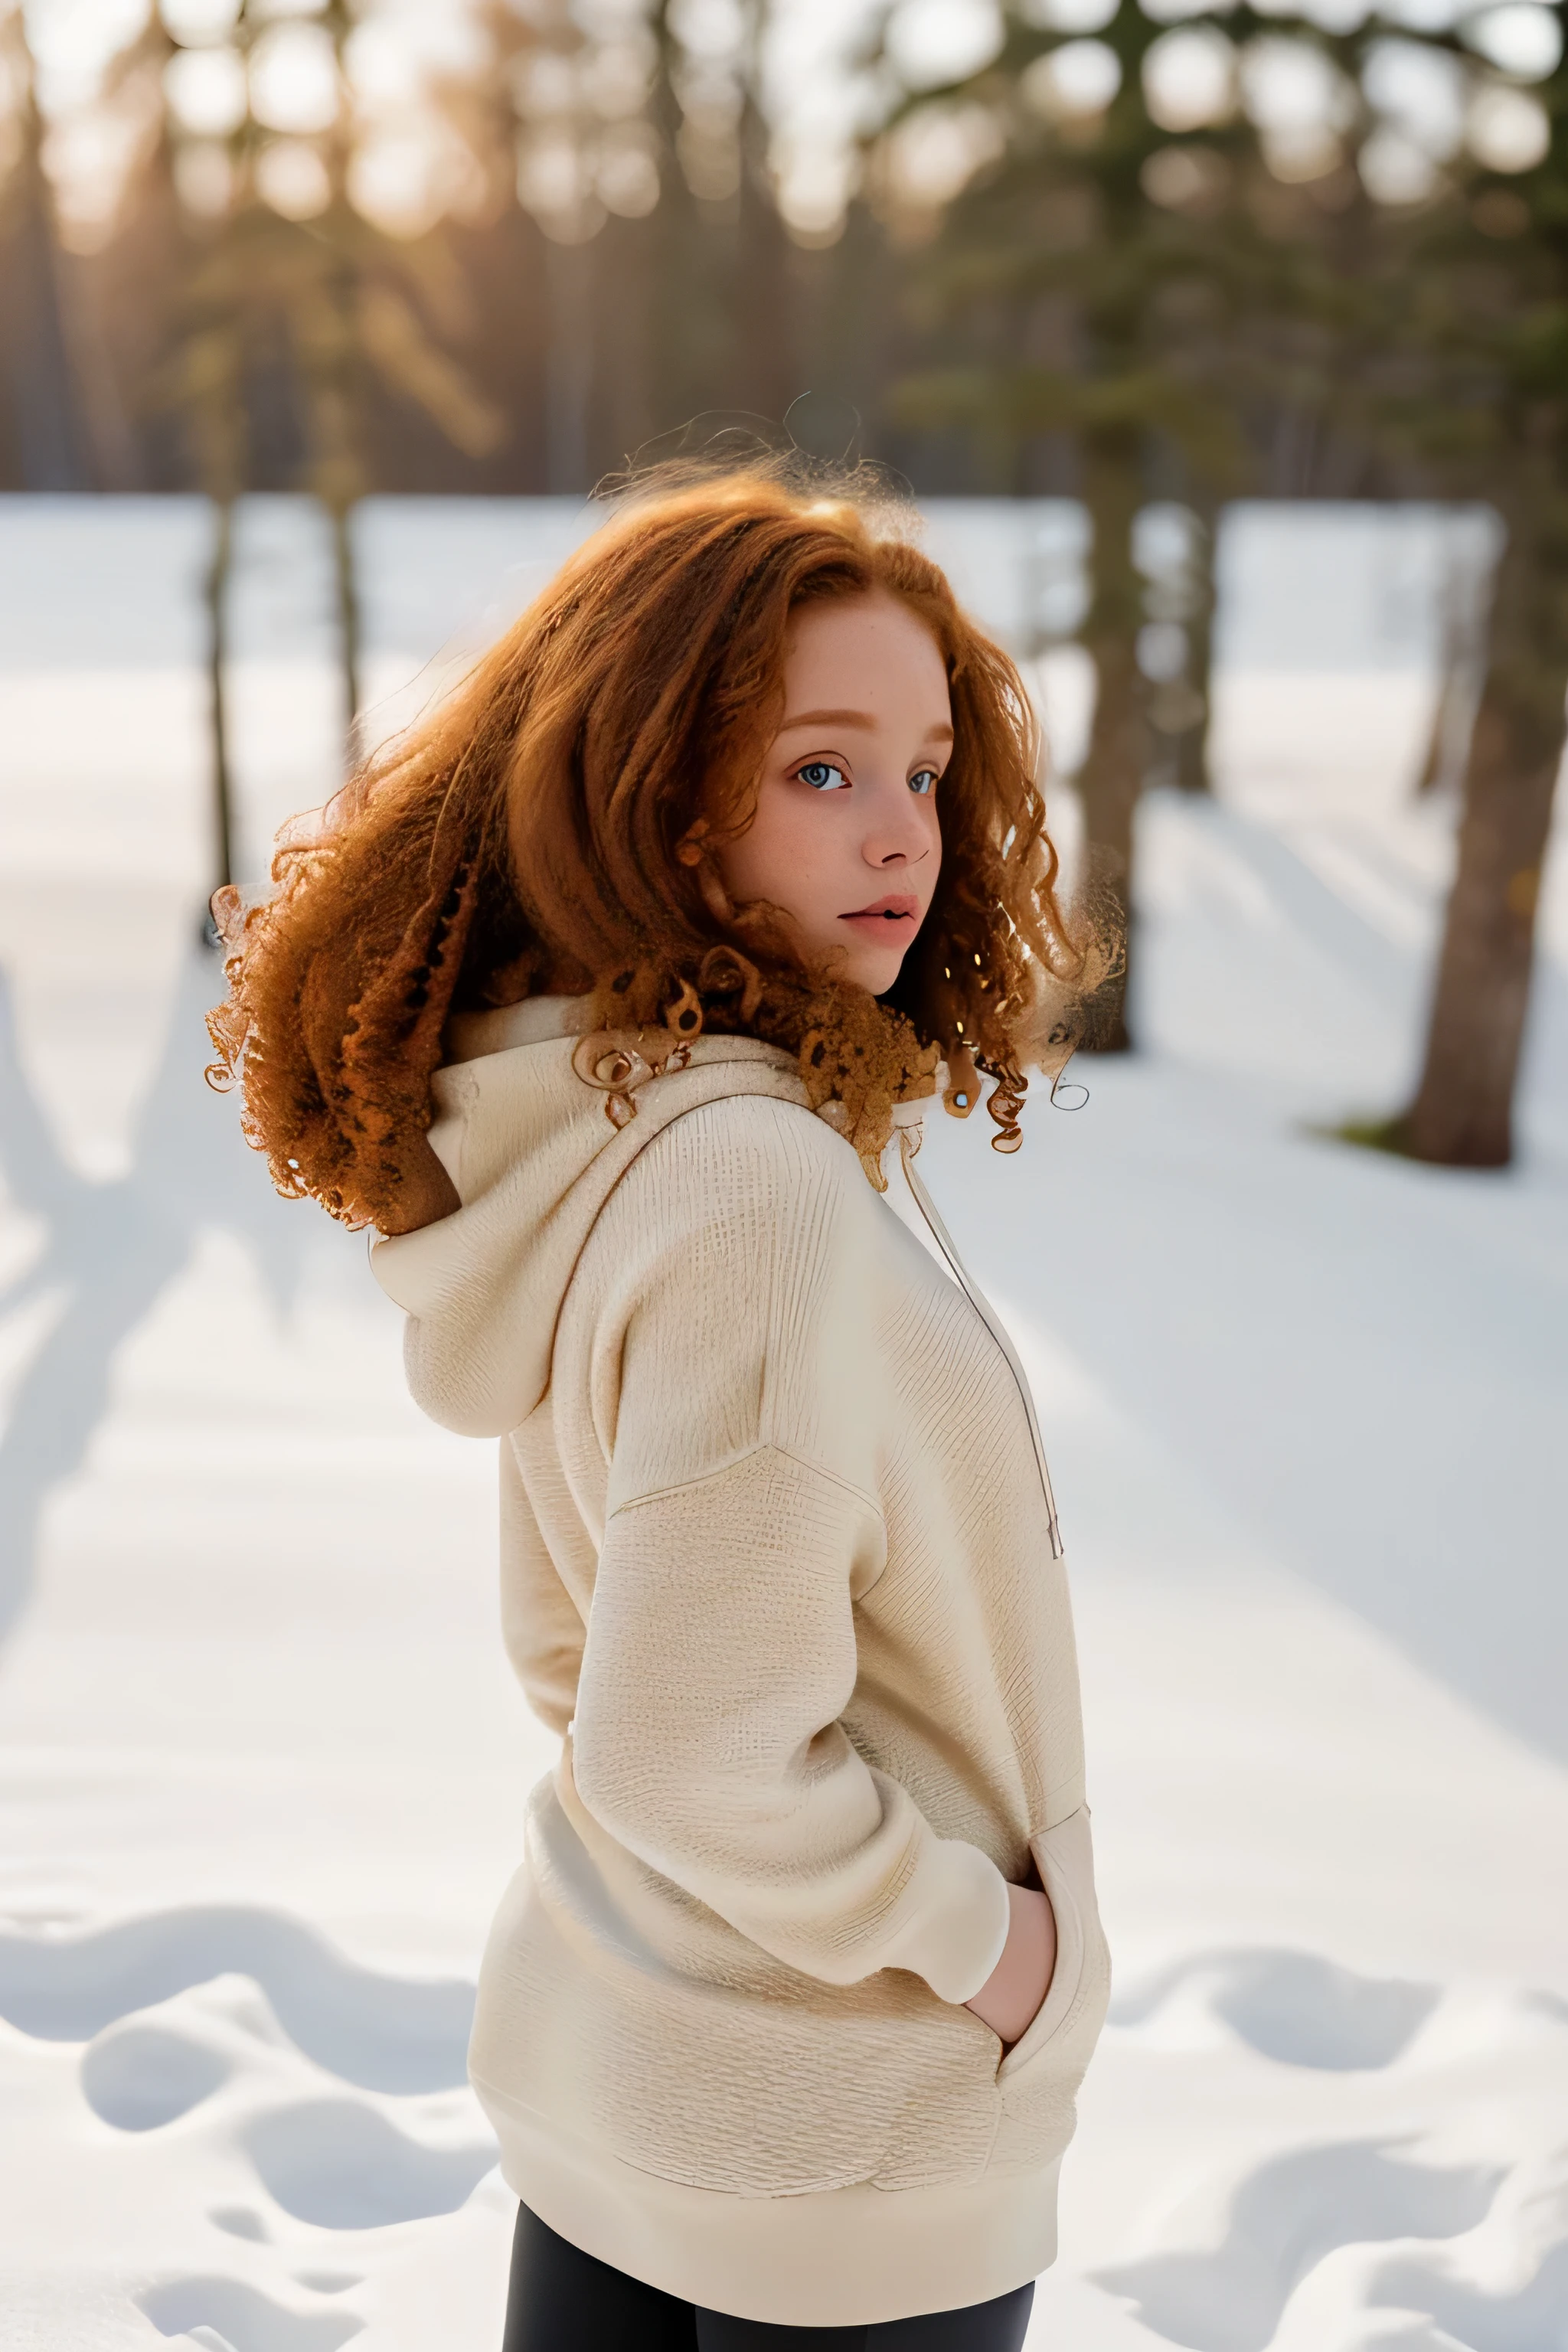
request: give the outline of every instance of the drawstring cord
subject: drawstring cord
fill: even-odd
[[[897,1127],[903,1171],[911,1194],[955,1280],[992,1335],[1008,1364],[1025,1408],[1047,1511],[1048,1534],[1052,1559],[1059,1561],[1064,1556],[1055,1498],[1034,1402],[1026,1379],[1009,1338],[984,1297],[967,1272],[936,1208],[913,1164],[921,1144],[921,1128],[912,1122]]]

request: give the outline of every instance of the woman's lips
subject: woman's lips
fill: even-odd
[[[839,919],[874,936],[887,937],[891,928],[919,921],[921,910],[918,899],[907,893],[885,897],[862,908],[841,916]]]

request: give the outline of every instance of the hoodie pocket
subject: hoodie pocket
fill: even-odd
[[[1109,1959],[1096,1906],[1089,1809],[1085,1806],[1052,1828],[1035,1834],[1030,1841],[1031,1853],[1056,1919],[1058,1948],[1052,1979],[1040,2008],[1019,2041],[1003,2056],[997,2070],[997,2086],[1006,2089],[1060,2042],[1059,2057],[1079,2076],[1097,2039],[1109,2000]]]

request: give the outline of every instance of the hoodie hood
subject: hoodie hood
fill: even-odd
[[[686,1066],[648,1079],[634,1093],[634,1116],[618,1129],[606,1115],[606,1096],[576,1076],[572,1056],[586,1024],[587,999],[541,998],[492,1013],[458,1017],[450,1026],[455,1058],[436,1071],[430,1140],[462,1203],[452,1214],[416,1232],[375,1242],[371,1265],[384,1292],[408,1315],[404,1357],[412,1394],[429,1415],[461,1434],[499,1437],[521,1424],[545,1395],[560,1308],[583,1248],[608,1194],[643,1148],[674,1119],[725,1096],[753,1092],[810,1107],[793,1055],[749,1037],[710,1035],[693,1041]]]

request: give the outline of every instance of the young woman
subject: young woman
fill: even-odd
[[[926,1107],[968,1114],[986,1076],[998,1150],[1017,1146],[1026,1056],[1056,1069],[1071,1045],[1061,983],[1082,965],[1058,915],[1029,707],[1013,666],[963,618],[937,567],[855,505],[755,475],[652,488],[628,499],[437,714],[377,758],[314,838],[282,849],[266,906],[227,909],[229,995],[213,1032],[279,1187],[380,1231],[374,1268],[408,1316],[406,1363],[416,1398],[447,1427],[500,1440],[503,1629],[531,1706],[563,1738],[484,1958],[469,2063],[520,2210],[506,2352],[723,2352],[761,2343],[1017,2352],[1037,2274],[1055,2255],[1055,2181],[1109,1989],[1094,1898],[1071,1623],[1050,1485],[1022,1371],[948,1244],[910,1163]],[[879,1196],[902,1166],[945,1263]]]

